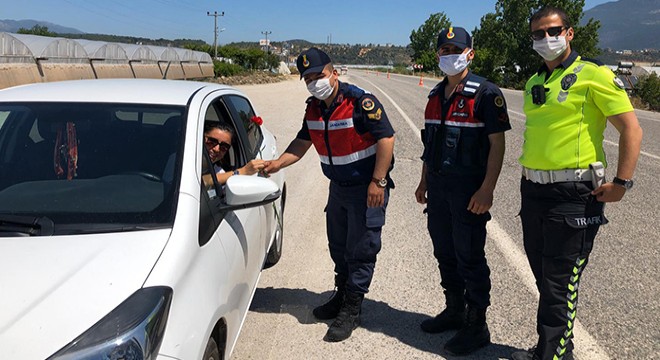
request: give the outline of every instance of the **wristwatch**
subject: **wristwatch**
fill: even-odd
[[[387,187],[388,182],[386,178],[379,179],[374,177],[371,181],[375,183],[378,187],[383,188]]]
[[[616,177],[614,177],[612,181],[615,184],[619,185],[623,187],[627,190],[630,190],[633,186],[633,180],[631,179],[623,179]]]

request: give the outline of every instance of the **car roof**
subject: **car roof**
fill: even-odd
[[[192,95],[201,90],[206,93],[216,90],[228,90],[237,94],[237,90],[229,86],[212,83],[178,80],[140,79],[91,79],[85,80],[61,81],[45,83],[36,83],[12,87],[0,90],[0,101],[7,101],[30,102],[36,101],[45,102],[96,102],[119,103],[158,104],[167,105],[187,105]]]

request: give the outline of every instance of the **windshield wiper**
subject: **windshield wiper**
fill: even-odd
[[[47,217],[43,216],[16,215],[0,214],[0,236],[33,236],[37,235],[44,236],[52,236],[54,232],[54,224],[52,220]]]

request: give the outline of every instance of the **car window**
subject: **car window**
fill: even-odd
[[[249,159],[254,159],[258,153],[263,139],[263,135],[260,126],[251,119],[256,115],[249,101],[244,97],[236,95],[230,95],[225,97],[225,98],[236,121],[237,125],[242,127],[241,129],[246,136],[247,142],[245,145]]]
[[[12,214],[47,217],[55,223],[55,234],[116,231],[172,225],[175,212],[175,193],[178,186],[182,147],[185,107],[100,103],[0,103],[0,194],[0,214]]]
[[[213,164],[204,143],[200,144],[202,148],[200,152],[202,166],[201,177],[201,196],[199,232],[200,246],[208,240],[222,220],[225,214],[219,210],[219,205],[224,202],[224,186],[218,183],[215,174],[221,171],[226,172],[231,172],[245,165],[247,161],[244,136],[239,130],[235,122],[222,98],[218,98],[210,104],[208,108],[203,112],[205,126],[222,123],[231,127],[234,132],[231,147],[224,158]]]

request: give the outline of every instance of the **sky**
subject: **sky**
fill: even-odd
[[[86,33],[132,36],[156,39],[200,39],[212,45],[214,41],[214,16],[208,16],[206,12],[224,14],[217,17],[218,27],[218,45],[241,41],[257,41],[265,38],[265,32],[271,41],[302,39],[315,43],[382,44],[407,45],[411,31],[422,25],[433,13],[444,12],[454,25],[463,27],[471,31],[479,25],[481,17],[487,13],[494,12],[496,0],[428,0],[388,1],[367,0],[351,1],[236,0],[214,1],[204,0],[4,0],[0,10],[0,20],[39,20],[77,29]],[[612,0],[585,0],[585,10],[606,2]]]

